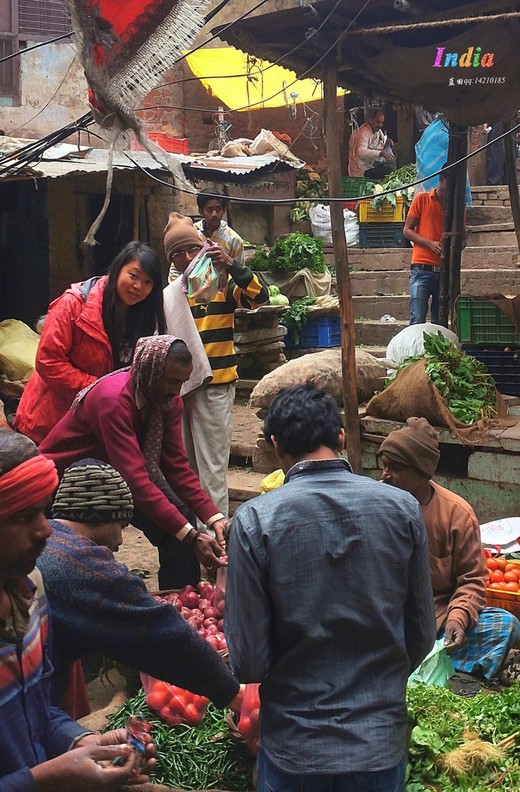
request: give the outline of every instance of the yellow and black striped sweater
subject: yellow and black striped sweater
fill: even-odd
[[[234,346],[234,313],[237,308],[256,308],[268,302],[269,296],[267,289],[250,269],[234,261],[230,268],[226,292],[218,292],[215,298],[207,305],[198,305],[189,299],[190,308],[210,363],[213,374],[212,384],[221,384],[233,382],[237,379],[237,364]]]

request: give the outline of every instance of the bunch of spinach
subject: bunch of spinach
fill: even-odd
[[[490,789],[512,792],[520,788],[520,741],[518,737],[518,726],[520,719],[520,682],[514,682],[511,687],[498,694],[481,693],[472,698],[463,698],[444,688],[419,684],[409,686],[407,693],[409,715],[417,723],[411,734],[406,792],[426,792],[431,789],[440,792],[485,792]],[[513,746],[507,750],[497,764],[487,766],[468,776],[450,777],[439,760],[442,755],[459,747],[468,739],[475,735],[496,745],[506,738],[516,735]]]
[[[292,272],[307,268],[312,272],[318,274],[324,274],[325,268],[323,246],[322,240],[305,234],[295,232],[278,240],[272,247],[268,255],[268,269],[273,272]]]
[[[291,304],[280,318],[280,324],[284,325],[288,330],[288,334],[295,346],[299,343],[302,326],[307,322],[309,306],[316,303],[316,298],[307,296],[297,300]]]
[[[405,359],[397,371],[420,359],[426,359],[427,363],[424,371],[446,400],[449,410],[459,422],[470,425],[484,418],[496,417],[496,384],[483,363],[460,350],[439,331],[437,334],[424,333],[424,354]]]

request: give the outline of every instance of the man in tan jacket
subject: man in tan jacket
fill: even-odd
[[[430,564],[438,637],[442,637],[456,670],[490,681],[496,680],[510,650],[520,638],[520,623],[514,615],[502,609],[485,607],[488,573],[484,562],[479,523],[471,506],[461,497],[431,480],[436,470],[440,455],[437,431],[423,418],[410,418],[402,429],[391,432],[381,445],[379,454],[382,471],[382,481],[409,492],[419,501],[427,531],[430,556]]]

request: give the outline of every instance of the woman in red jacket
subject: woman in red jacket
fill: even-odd
[[[140,242],[135,241],[127,244],[111,264],[107,275],[74,284],[52,303],[45,321],[36,357],[35,371],[28,383],[20,402],[14,422],[17,429],[38,444],[67,411],[79,391],[107,373],[130,364],[136,342],[140,337],[165,332],[165,323],[162,299],[162,274],[159,258],[150,247]]]

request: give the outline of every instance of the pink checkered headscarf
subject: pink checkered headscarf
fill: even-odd
[[[171,409],[171,401],[165,404],[163,400],[163,386],[166,358],[171,345],[178,339],[170,335],[155,335],[139,339],[136,345],[131,370],[135,390],[145,402],[148,409],[146,432],[142,447],[143,454],[146,460],[148,472],[152,480],[156,483],[162,476],[160,465],[164,426],[164,412]]]

